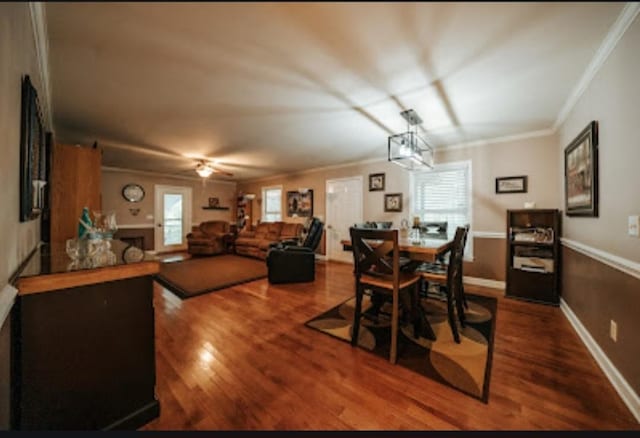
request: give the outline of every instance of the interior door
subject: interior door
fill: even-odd
[[[350,239],[349,229],[353,224],[363,222],[363,180],[362,176],[336,179],[326,181],[326,228],[327,256],[329,260],[348,262],[353,262],[353,256],[351,252],[343,250],[340,240],[346,239]]]
[[[163,252],[183,250],[187,248],[186,236],[191,230],[192,200],[192,191],[190,187],[155,185],[155,200],[154,215],[156,223],[154,239],[155,243],[155,251],[159,252]]]

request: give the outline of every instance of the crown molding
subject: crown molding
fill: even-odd
[[[436,148],[435,150],[441,152],[446,152],[452,150],[463,149],[475,147],[486,146],[513,141],[524,140],[533,138],[549,136],[554,134],[556,130],[549,128],[540,130],[532,131],[511,135],[478,140],[454,144],[450,146],[444,146]]]
[[[29,10],[32,26],[38,67],[39,71],[45,99],[44,108],[45,118],[49,129],[53,129],[52,118],[52,110],[51,91],[49,71],[49,47],[46,20],[45,4],[42,2],[28,2]]]
[[[239,183],[244,184],[248,184],[286,177],[293,175],[302,175],[306,174],[332,170],[342,168],[377,163],[384,162],[388,162],[388,158],[372,158],[370,159],[357,161],[353,161],[345,163],[312,168],[299,171],[284,173],[252,179],[244,180],[240,180]]]
[[[562,245],[573,250],[596,260],[600,262],[616,269],[635,278],[640,279],[640,263],[603,251],[573,240],[562,237],[561,240]]]
[[[560,111],[553,126],[553,130],[557,130],[566,119],[572,110],[608,57],[613,51],[617,44],[640,11],[640,3],[636,2],[627,2],[623,8],[617,19],[611,27],[582,76],[570,94]]]
[[[204,180],[208,182],[219,184],[233,185],[237,185],[237,182],[233,181],[229,181],[204,178],[197,177],[181,176],[168,173],[156,172],[133,169],[124,168],[107,166],[101,166],[101,170],[105,171],[119,173],[133,173],[142,175],[185,180],[194,181],[198,181],[200,182]]]

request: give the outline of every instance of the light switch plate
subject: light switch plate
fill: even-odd
[[[639,237],[640,235],[640,229],[639,231],[640,225],[639,217],[638,215],[628,216],[628,234],[631,236]]]

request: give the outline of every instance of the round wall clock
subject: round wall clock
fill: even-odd
[[[144,198],[145,194],[143,187],[138,184],[132,183],[125,185],[121,193],[125,199],[130,202],[140,202]]]

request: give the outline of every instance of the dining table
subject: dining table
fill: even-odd
[[[398,243],[399,251],[405,256],[413,260],[423,262],[434,262],[440,260],[450,250],[453,245],[453,241],[454,233],[423,233],[419,238],[415,237],[400,235],[398,239]],[[351,251],[351,239],[344,239],[339,242],[343,245],[343,250]]]

